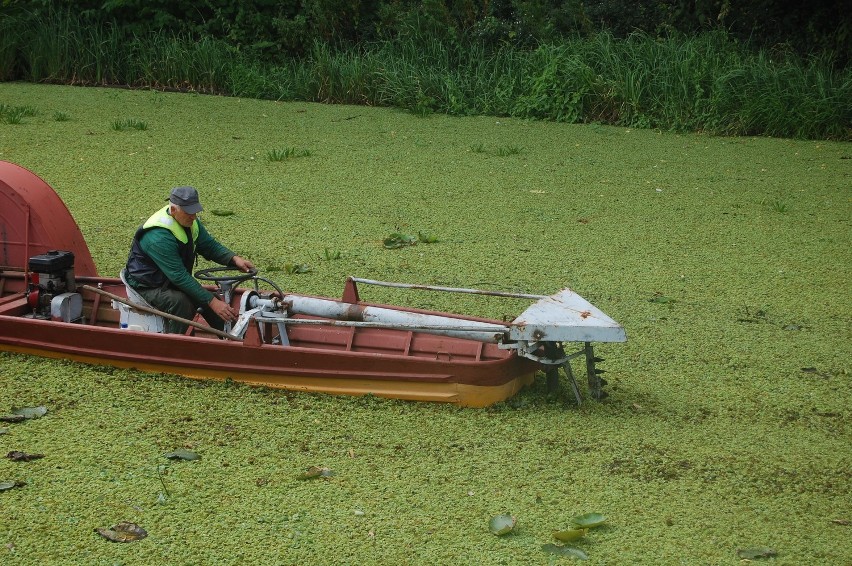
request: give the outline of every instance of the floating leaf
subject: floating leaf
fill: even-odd
[[[39,406],[37,407],[28,407],[13,409],[12,412],[13,415],[21,415],[25,419],[35,419],[39,418],[43,416],[47,413],[47,408],[43,406]]]
[[[553,536],[558,540],[564,542],[569,542],[577,540],[583,537],[587,533],[588,529],[584,528],[580,529],[570,529],[559,531],[554,531]]]
[[[288,274],[292,275],[295,274],[301,274],[308,273],[312,272],[312,266],[305,264],[293,264],[287,263],[284,267],[284,271]]]
[[[606,517],[598,513],[588,513],[583,515],[575,516],[569,520],[571,523],[581,528],[589,528],[596,527],[602,524],[606,521]]]
[[[230,210],[216,209],[214,209],[210,211],[213,215],[218,216],[225,217],[229,216],[234,215],[234,212]]]
[[[507,534],[513,531],[516,523],[516,518],[508,514],[501,514],[491,518],[489,522],[489,528],[494,535],[501,536]]]
[[[417,243],[417,239],[415,236],[398,233],[393,233],[383,240],[383,244],[385,248],[392,249],[415,245]]]
[[[551,554],[562,556],[568,556],[580,559],[581,560],[587,560],[588,558],[585,552],[577,548],[552,544],[546,544],[541,547],[544,552]]]
[[[109,528],[96,528],[95,532],[107,539],[114,542],[130,542],[143,539],[149,534],[141,527],[137,524],[125,521],[117,524]]]
[[[43,458],[45,456],[42,454],[28,454],[24,452],[20,451],[11,451],[5,456],[13,461],[24,461],[26,462],[34,460]]]
[[[0,491],[4,491],[12,489],[18,487],[22,487],[26,485],[26,483],[21,481],[8,481],[4,482],[0,482]]]
[[[192,461],[200,459],[199,455],[191,451],[183,449],[179,449],[172,452],[165,454],[164,456],[169,459],[176,460]]]
[[[737,552],[738,558],[751,560],[763,558],[769,558],[777,556],[777,552],[773,549],[768,547],[752,547],[754,548],[740,549]]]
[[[312,467],[307,468],[306,471],[295,477],[299,480],[303,480],[314,479],[320,477],[330,477],[334,475],[330,469],[326,467],[310,466]]]

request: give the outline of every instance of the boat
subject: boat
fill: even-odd
[[[626,341],[624,328],[568,287],[550,295],[519,294],[495,291],[408,284],[348,277],[340,299],[288,293],[273,281],[254,271],[248,274],[216,267],[194,274],[239,311],[239,319],[223,331],[212,329],[199,317],[190,322],[186,334],[163,334],[163,319],[173,316],[154,309],[125,284],[122,276],[100,276],[82,232],[58,194],[38,175],[14,163],[0,160],[0,351],[186,376],[191,378],[227,380],[297,391],[376,396],[421,401],[449,402],[468,407],[484,407],[510,398],[544,371],[549,388],[557,388],[564,378],[578,404],[584,398],[571,367],[573,358],[584,359],[589,396],[601,400],[606,394],[593,343]],[[366,302],[359,295],[368,284],[418,291],[485,294],[529,299],[532,304],[511,322]]]

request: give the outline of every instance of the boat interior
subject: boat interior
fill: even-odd
[[[328,324],[303,324],[281,325],[261,321],[257,322],[260,338],[263,344],[271,346],[302,348],[331,351],[349,351],[374,354],[403,356],[455,362],[462,361],[479,362],[504,359],[512,354],[495,344],[447,336],[439,336],[401,329],[348,326],[335,326],[330,319]],[[20,269],[0,267],[0,316],[28,319],[38,318],[60,324],[74,324],[126,332],[135,330],[121,328],[120,312],[111,300],[98,293],[84,289],[84,285],[94,287],[124,298],[128,295],[123,282],[117,278],[89,277],[76,277],[75,284],[82,301],[79,318],[66,321],[47,312],[41,316],[37,316],[27,293],[26,273]],[[190,326],[185,335],[219,341],[218,336],[201,328]],[[293,320],[323,320],[320,316],[292,315]],[[232,304],[239,304],[241,289],[236,289]],[[195,321],[202,325],[208,324],[197,314]],[[287,336],[281,341],[281,329]]]

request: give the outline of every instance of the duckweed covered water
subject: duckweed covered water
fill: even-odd
[[[101,273],[118,273],[134,231],[176,184],[196,185],[208,210],[229,210],[230,216],[204,215],[209,230],[289,290],[339,297],[346,274],[397,281],[550,293],[568,285],[626,326],[629,343],[599,347],[611,395],[605,402],[572,407],[568,395],[549,400],[542,380],[510,402],[482,410],[388,400],[300,394],[0,354],[0,412],[44,404],[49,412],[40,419],[3,425],[0,450],[45,454],[29,463],[0,459],[0,480],[27,483],[0,493],[0,558],[11,563],[540,564],[572,561],[540,550],[577,515],[600,513],[608,519],[574,544],[600,564],[737,564],[739,549],[767,547],[777,552],[776,564],[852,563],[850,477],[850,306],[852,146],[841,143],[684,135],[589,125],[567,125],[488,118],[415,117],[395,110],[261,101],[150,92],[0,83],[0,103],[37,109],[20,124],[0,124],[0,157],[32,169],[58,191],[81,226]],[[496,317],[521,311],[527,302],[369,288],[366,299]],[[149,533],[145,540],[112,544],[93,531],[123,521],[134,522]],[[382,241],[392,233],[434,235],[439,242],[386,250]],[[512,533],[498,538],[489,531],[489,519],[506,512],[518,520]],[[265,158],[270,149],[304,147],[311,155],[277,162]],[[125,119],[144,121],[147,130],[114,131],[110,124]],[[201,456],[197,461],[169,460],[165,455],[183,448]],[[297,477],[313,465],[334,474],[305,481]],[[287,274],[286,265],[310,265],[308,273]]]

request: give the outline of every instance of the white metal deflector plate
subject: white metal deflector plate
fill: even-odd
[[[539,300],[528,308],[512,322],[509,332],[510,339],[515,340],[565,342],[563,341],[584,342],[625,342],[627,338],[623,327],[596,307],[570,289],[566,288],[555,294]]]

